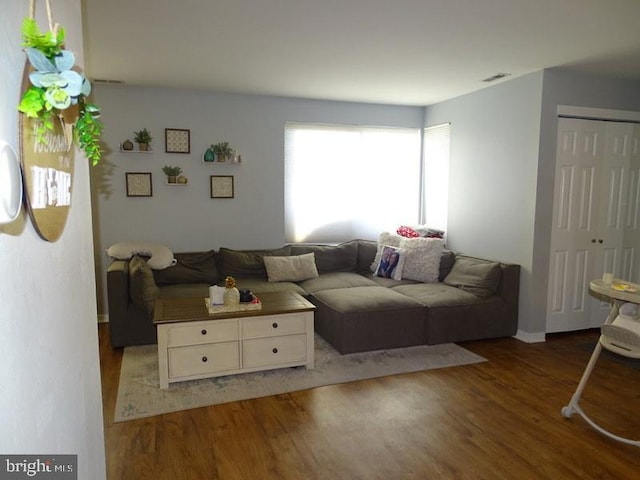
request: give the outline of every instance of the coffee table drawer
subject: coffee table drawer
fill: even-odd
[[[169,378],[174,378],[236,370],[240,369],[239,341],[183,347],[177,347],[168,349],[168,364]]]
[[[268,366],[298,362],[305,362],[307,357],[307,338],[306,334],[299,334],[276,337],[253,339],[243,341],[243,368],[251,368]]]
[[[242,338],[252,338],[272,336],[277,336],[294,334],[306,332],[306,318],[305,314],[290,314],[286,315],[274,315],[243,319],[242,326]]]
[[[168,328],[167,336],[168,338],[168,346],[181,346],[202,344],[216,342],[221,342],[235,340],[239,340],[238,323],[234,320],[216,320],[216,321],[192,323],[185,325],[173,325]]]

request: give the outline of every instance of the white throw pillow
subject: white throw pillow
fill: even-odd
[[[403,238],[400,241],[399,247],[406,252],[406,256],[402,274],[402,279],[409,279],[426,283],[434,283],[438,281],[440,262],[444,247],[444,240],[435,238]]]
[[[382,232],[379,236],[377,250],[376,254],[370,268],[372,272],[375,272],[379,265],[382,254],[383,248],[386,246],[399,247],[401,236],[387,232]]]
[[[319,276],[316,265],[314,252],[306,254],[293,256],[264,256],[264,262],[267,272],[269,282],[291,281],[295,282],[318,277]]]
[[[107,250],[107,255],[113,258],[121,260],[128,259],[137,254],[143,256],[150,257],[147,263],[150,268],[158,270],[164,269],[175,264],[176,262],[172,251],[166,246],[151,243],[139,242],[120,242],[110,246]]]

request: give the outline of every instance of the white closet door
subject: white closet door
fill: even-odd
[[[634,125],[625,123],[605,122],[605,143],[602,161],[602,167],[600,185],[598,224],[594,262],[594,267],[592,273],[592,278],[601,278],[604,272],[612,272],[616,277],[626,279],[622,267],[626,217],[629,198],[629,175],[632,140]],[[601,326],[610,311],[610,304],[592,296],[592,305],[588,327],[596,327]]]
[[[629,187],[627,191],[627,207],[625,217],[625,229],[623,242],[622,261],[621,272],[620,277],[635,283],[640,283],[640,125],[634,125],[630,148]]]
[[[550,275],[547,311],[547,332],[565,331],[586,328],[585,321],[589,322],[590,298],[588,292],[588,282],[592,277],[598,227],[597,223],[600,183],[601,161],[604,148],[605,122],[561,118],[558,122],[558,136],[556,156],[556,166],[550,264]]]
[[[578,119],[559,119],[555,185],[547,314],[547,332],[569,331],[601,326],[609,310],[609,305],[590,295],[588,285],[592,279],[602,277],[603,272],[613,272],[616,277],[633,280],[625,275],[633,270],[637,274],[640,227],[640,146],[632,124]],[[635,240],[626,237],[630,228],[637,236]],[[632,162],[634,147],[637,155]]]

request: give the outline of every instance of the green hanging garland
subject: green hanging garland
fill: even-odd
[[[62,112],[77,105],[78,114],[74,127],[74,138],[77,144],[94,166],[98,164],[103,154],[99,144],[103,125],[98,119],[100,111],[96,105],[86,102],[91,92],[91,84],[82,74],[74,70],[75,54],[63,48],[65,33],[63,27],[46,33],[41,32],[34,18],[25,18],[22,27],[23,42],[28,60],[33,69],[29,76],[31,85],[25,92],[17,109],[29,117],[39,119],[44,128],[38,130],[39,141],[44,141],[46,131],[53,131],[55,121],[62,121]]]

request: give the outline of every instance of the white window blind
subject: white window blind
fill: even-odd
[[[288,242],[321,242],[332,243],[357,238],[376,239],[381,231],[394,231],[400,224],[415,224],[419,218],[420,194],[420,130],[416,129],[298,124],[285,124],[285,237]]]
[[[423,222],[429,227],[447,231],[449,180],[450,132],[450,123],[425,128],[424,132],[423,153],[424,158],[423,216]]]

